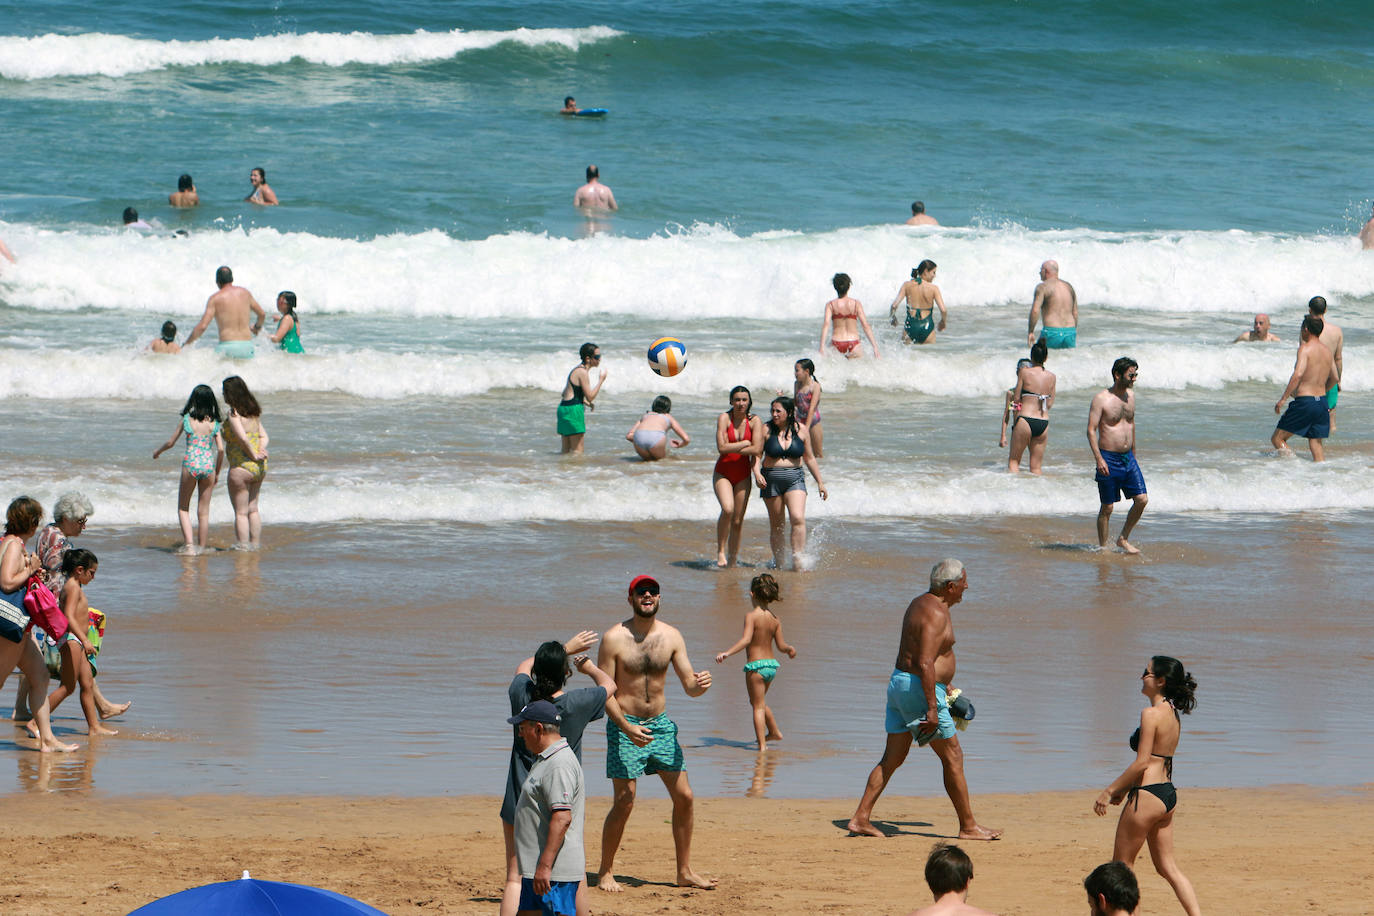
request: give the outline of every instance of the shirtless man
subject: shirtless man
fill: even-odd
[[[827,302],[825,306],[820,346],[820,352],[823,356],[828,338],[838,352],[850,359],[863,357],[859,335],[860,325],[867,336],[876,358],[880,358],[875,338],[861,303],[848,295],[852,282],[846,273],[837,273],[832,278],[832,284],[838,297]]]
[[[941,842],[934,845],[925,866],[925,879],[934,897],[933,905],[913,911],[909,916],[995,916],[987,911],[970,905],[966,902],[973,875],[973,867],[970,859],[959,847]]]
[[[939,224],[935,219],[925,213],[925,204],[921,201],[914,201],[911,206],[911,217],[906,221],[905,225],[925,225],[938,226]]]
[[[1240,342],[1279,342],[1280,338],[1270,331],[1270,317],[1264,313],[1257,313],[1254,317],[1252,330],[1243,332],[1234,339],[1233,343]]]
[[[1336,410],[1340,386],[1340,381],[1343,375],[1343,330],[1326,318],[1327,306],[1326,300],[1321,296],[1315,296],[1309,302],[1309,314],[1322,319],[1324,328],[1318,337],[1333,355],[1336,377],[1336,383],[1329,388],[1326,393],[1327,406],[1331,412],[1330,428],[1333,433],[1336,428],[1334,411]]]
[[[215,348],[217,354],[244,359],[253,358],[255,350],[252,337],[259,333],[265,319],[265,311],[246,289],[234,285],[232,271],[225,265],[216,270],[215,280],[219,290],[208,298],[204,314],[185,341],[184,346],[190,346],[204,333],[212,319],[217,323],[219,342]],[[256,316],[256,321],[249,327],[249,312]]]
[[[1101,505],[1097,520],[1098,546],[1105,548],[1108,535],[1108,524],[1115,504],[1123,494],[1133,502],[1116,543],[1127,554],[1141,553],[1127,538],[1141,517],[1148,501],[1145,484],[1133,451],[1135,442],[1135,400],[1133,387],[1138,375],[1138,365],[1132,358],[1122,356],[1112,366],[1113,386],[1095,395],[1091,403],[1087,431],[1087,437],[1096,463],[1096,477]]]
[[[611,189],[599,181],[599,169],[593,164],[586,167],[586,183],[575,192],[574,201],[574,206],[585,211],[615,211],[619,209]]]
[[[885,722],[886,744],[882,758],[870,774],[860,802],[847,827],[851,834],[881,837],[885,834],[871,822],[872,809],[898,767],[905,761],[914,737],[922,746],[928,742],[942,763],[945,788],[958,815],[960,839],[991,840],[999,839],[1003,831],[980,826],[974,817],[963,769],[963,755],[954,723],[946,704],[946,691],[955,674],[954,633],[949,609],[960,601],[969,584],[963,563],[951,558],[936,564],[930,574],[930,591],[915,598],[906,609],[894,670],[889,681]]]
[[[680,630],[657,620],[661,588],[655,579],[642,574],[631,581],[628,596],[633,615],[604,634],[598,654],[598,666],[616,681],[616,692],[607,699],[607,777],[613,781],[613,804],[605,819],[597,886],[601,891],[618,892],[622,889],[612,875],[614,859],[635,800],[638,776],[658,773],[673,803],[672,830],[676,853],[677,885],[713,889],[717,882],[694,873],[689,862],[694,819],[693,800],[675,724],[666,716],[665,681],[671,665],[688,696],[699,697],[711,686],[710,671],[693,671]]]
[[[1331,425],[1327,397],[1328,389],[1332,390],[1338,376],[1332,352],[1322,343],[1323,320],[1315,315],[1307,315],[1301,327],[1301,340],[1293,372],[1279,400],[1274,407],[1275,414],[1283,413],[1270,440],[1279,454],[1291,456],[1292,452],[1285,443],[1293,435],[1307,437],[1314,462],[1324,462],[1323,439],[1329,435]],[[1295,397],[1285,412],[1281,409],[1290,395]]]
[[[177,191],[169,194],[169,204],[175,208],[188,208],[198,206],[200,201],[191,175],[183,174],[178,177]]]
[[[1362,249],[1367,250],[1374,249],[1374,209],[1372,209],[1371,218],[1364,224],[1358,236],[1361,242]]]
[[[1034,344],[1036,338],[1035,331],[1037,323],[1043,318],[1043,335],[1049,348],[1074,348],[1076,344],[1076,331],[1078,323],[1078,309],[1075,289],[1068,283],[1058,278],[1059,266],[1055,260],[1047,260],[1041,264],[1039,275],[1042,282],[1036,286],[1029,315],[1027,345]]]
[[[254,190],[244,199],[249,202],[266,206],[278,205],[279,201],[273,190],[266,182],[264,169],[259,166],[250,170],[250,181]]]

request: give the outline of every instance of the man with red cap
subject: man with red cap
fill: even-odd
[[[665,687],[667,671],[671,665],[688,696],[702,696],[711,684],[711,672],[692,669],[680,630],[657,619],[661,587],[654,578],[642,574],[631,581],[628,594],[632,615],[603,634],[597,665],[617,682],[615,694],[607,698],[607,776],[614,784],[613,804],[605,820],[597,886],[604,891],[617,892],[622,889],[612,875],[614,859],[634,803],[638,776],[658,773],[673,803],[672,828],[676,853],[677,885],[710,889],[717,883],[697,874],[690,867],[690,850],[693,826],[693,798],[677,736],[677,726],[666,715]]]

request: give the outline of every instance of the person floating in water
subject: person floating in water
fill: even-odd
[[[574,96],[567,96],[564,100],[564,105],[559,114],[568,115],[577,115],[581,110],[577,105]]]

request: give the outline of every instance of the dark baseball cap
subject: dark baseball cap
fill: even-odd
[[[515,725],[525,721],[530,721],[545,724],[560,724],[561,717],[555,705],[547,700],[537,700],[528,704],[516,715],[508,718],[508,723]]]
[[[651,576],[645,575],[639,575],[634,578],[629,585],[628,594],[633,596],[637,587],[643,585],[651,585],[657,589],[661,589],[659,582]]]

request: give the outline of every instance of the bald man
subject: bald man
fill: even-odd
[[[1036,339],[1036,324],[1043,319],[1043,336],[1050,349],[1072,348],[1076,347],[1076,331],[1078,323],[1078,310],[1075,290],[1070,284],[1059,278],[1059,266],[1055,260],[1047,260],[1041,264],[1039,275],[1042,281],[1036,287],[1029,317],[1027,343],[1033,345]]]
[[[1233,342],[1279,342],[1280,338],[1270,331],[1270,317],[1264,313],[1258,313],[1254,316],[1252,330],[1239,334]]]

